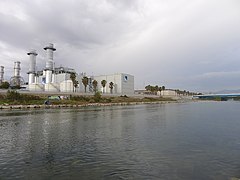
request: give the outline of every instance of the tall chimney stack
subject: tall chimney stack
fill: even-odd
[[[14,76],[16,77],[20,77],[20,69],[21,71],[20,64],[21,64],[20,61],[16,61],[15,63],[14,61]]]
[[[47,55],[46,68],[45,67],[46,73],[46,84],[50,83],[52,82],[52,78],[53,64],[53,51],[56,51],[56,48],[53,47],[55,46],[51,43],[49,43],[48,46],[47,46],[43,49],[46,50]]]
[[[29,73],[29,79],[28,83],[31,84],[33,84],[35,81],[36,65],[36,57],[38,54],[37,55],[36,50],[32,50],[26,54],[29,55],[30,59],[29,68],[28,75]]]

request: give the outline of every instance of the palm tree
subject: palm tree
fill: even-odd
[[[148,85],[144,88],[148,91],[150,91],[151,87],[152,86]]]
[[[101,83],[101,84],[103,88],[103,92],[104,94],[104,89],[107,83],[107,81],[106,80],[102,80]]]
[[[157,84],[154,88],[155,94],[156,95],[159,88]]]
[[[160,92],[160,97],[161,95],[162,87],[159,87],[158,89]]]
[[[110,91],[112,95],[113,86],[115,84],[112,82],[110,82],[109,85]]]
[[[73,71],[70,75],[70,79],[72,80],[73,86],[73,93],[74,91],[74,86],[75,88],[74,83],[77,83],[75,82],[76,80],[76,73],[73,73]]]
[[[79,83],[76,79],[73,83],[74,89],[75,87],[75,91],[76,93],[76,88],[77,88]]]
[[[178,89],[176,90],[177,96],[180,96],[180,90]]]
[[[162,86],[162,89],[164,95],[165,87],[166,86]]]
[[[150,90],[152,94],[154,93],[155,89],[155,87],[154,86],[150,86]]]
[[[82,83],[83,83],[85,90],[85,94],[86,92],[86,88],[88,84],[88,77],[84,76],[82,79]]]
[[[96,94],[97,88],[97,84],[99,83],[95,80],[93,80],[93,83],[92,81],[94,91]]]

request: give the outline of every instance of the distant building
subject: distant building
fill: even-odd
[[[135,90],[135,94],[147,95],[151,95],[164,96],[169,96],[174,97],[172,96],[177,96],[177,94],[176,90],[169,89],[165,89],[165,90],[160,91],[162,92],[158,91],[157,92],[155,91],[153,92],[145,90]]]
[[[177,96],[177,94],[175,90],[169,89],[165,89],[165,90],[160,92],[159,90],[157,93],[157,95],[161,96],[159,95],[164,96]]]

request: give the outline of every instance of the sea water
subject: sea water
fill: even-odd
[[[0,179],[155,179],[172,180],[177,179],[192,180],[223,179],[240,178],[240,102],[201,102],[122,106],[100,107],[88,107],[76,109],[52,109],[0,111]]]

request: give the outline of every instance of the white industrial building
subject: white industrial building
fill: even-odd
[[[23,78],[21,77],[20,72],[21,68],[20,67],[20,63],[21,65],[20,61],[16,61],[15,63],[14,61],[14,75],[11,77],[9,82],[10,86],[10,87],[14,88],[15,87],[20,87],[24,85],[24,83],[25,83]],[[7,82],[7,80],[4,80],[4,66],[0,66],[0,86],[3,82]]]
[[[28,86],[29,91],[39,91],[56,92],[63,91],[61,92],[66,92],[70,91],[70,88],[73,89],[72,84],[66,81],[70,79],[70,73],[75,71],[70,69],[61,67],[59,68],[55,68],[54,65],[53,56],[53,52],[57,50],[54,48],[53,44],[50,44],[43,49],[46,50],[47,55],[46,64],[45,68],[41,71],[36,71],[36,56],[38,55],[35,50],[33,50],[28,53],[27,53],[30,57],[29,69],[28,74],[29,77]]]
[[[53,58],[53,52],[57,50],[51,42],[49,45],[44,48],[47,54],[46,65],[44,69],[40,71],[36,71],[36,60],[37,54],[35,50],[31,50],[28,54],[30,58],[29,68],[28,75],[28,91],[36,91],[57,92],[73,92],[73,90],[77,92],[84,92],[85,88],[82,82],[82,78],[86,76],[87,77],[85,73],[77,74],[74,69],[69,68],[65,67],[56,67]],[[125,95],[130,94],[134,94],[134,76],[127,74],[121,73],[112,75],[94,76],[88,77],[87,92],[93,92],[93,87],[92,83],[95,79],[98,83],[97,90],[106,93],[121,94]],[[76,73],[76,79],[79,83],[78,87],[74,89],[72,80],[70,78],[71,73]],[[102,87],[101,82],[102,80],[106,80],[107,83],[105,88]],[[113,86],[112,93],[109,87],[109,82],[113,82]]]
[[[105,93],[121,94],[124,95],[130,94],[134,94],[134,76],[133,76],[129,74],[119,73],[115,73],[117,74],[109,75],[94,76],[94,78],[98,83],[97,90],[102,92]],[[107,83],[106,84],[105,88],[102,87],[101,82],[102,80],[106,80]],[[111,93],[111,89],[109,85],[110,82],[113,82],[113,88]]]
[[[158,91],[157,94],[157,95],[162,96],[172,96],[170,97],[175,96],[177,96],[176,90],[169,89],[165,89],[165,90],[160,91],[162,92]]]

